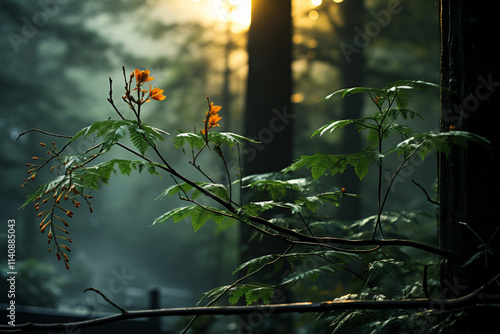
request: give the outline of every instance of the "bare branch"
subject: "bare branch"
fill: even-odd
[[[27,130],[26,130],[19,134],[16,140],[17,140],[21,137],[30,132],[38,132],[47,135],[60,138],[65,138],[70,139],[73,137],[71,136],[64,135],[52,133],[38,129],[34,128],[31,129]]]
[[[241,306],[221,306],[174,308],[150,310],[133,311],[105,317],[75,322],[46,324],[38,323],[27,323],[14,326],[0,325],[0,333],[25,332],[39,330],[61,330],[69,327],[78,328],[96,326],[131,319],[159,317],[215,315],[236,315],[256,313],[270,314],[287,313],[299,313],[326,312],[340,310],[398,309],[415,310],[423,309],[441,311],[453,311],[480,305],[487,305],[494,306],[500,304],[500,295],[488,295],[479,293],[483,289],[479,289],[468,295],[454,299],[429,299],[425,298],[396,300],[384,300],[380,301],[362,300],[327,301],[316,303],[309,302],[267,305]]]
[[[91,287],[90,287],[86,289],[82,292],[93,291],[97,293],[102,296],[104,300],[117,309],[123,314],[129,313],[127,311],[116,304],[108,298],[99,290],[95,288]]]

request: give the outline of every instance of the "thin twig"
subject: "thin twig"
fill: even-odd
[[[385,194],[377,215],[377,222],[376,227],[379,226],[380,228],[381,233],[382,233],[380,220],[382,212],[386,202],[393,183],[395,180],[397,176],[404,167],[407,162],[417,153],[424,144],[427,141],[425,140],[407,157],[406,157],[395,172],[390,181]],[[373,239],[375,239],[376,232],[377,228],[375,228],[374,231],[373,235]],[[379,187],[380,185],[381,179],[379,179]]]
[[[383,169],[382,146],[383,139],[386,129],[382,129],[384,121],[392,107],[396,99],[397,93],[397,89],[393,98],[391,99],[388,98],[388,107],[385,113],[381,118],[380,122],[377,122],[378,128],[378,137],[379,159],[378,186],[377,203],[377,220],[374,229],[372,238],[375,239],[377,230],[377,227],[380,232],[381,237],[384,238],[381,222],[381,217],[385,201],[381,203],[382,183],[382,173]],[[382,115],[382,108],[376,103],[377,107]],[[387,192],[385,197],[387,198]]]
[[[127,311],[116,304],[108,298],[99,290],[95,288],[91,287],[90,287],[86,289],[82,292],[93,291],[97,293],[102,296],[104,300],[117,309],[124,315],[128,313],[128,311]]]
[[[26,130],[19,134],[16,140],[17,140],[21,137],[30,132],[38,132],[47,135],[60,138],[65,138],[70,139],[74,137],[70,136],[64,135],[52,133],[38,129],[34,128],[31,129],[27,130]]]
[[[222,160],[226,173],[228,180],[229,193],[229,197],[228,202],[232,202],[232,183],[230,173],[225,159],[222,151],[219,146],[214,148]]]
[[[445,210],[452,215],[455,220],[456,218],[456,216],[454,212],[450,209],[446,207],[440,203],[431,199],[426,190],[423,186],[418,183],[413,179],[412,178],[412,182],[423,191],[426,197],[426,200],[431,203],[436,205]]]
[[[110,85],[109,92],[109,97],[107,100],[111,105],[116,112],[120,117],[122,120],[126,120],[125,119],[118,109],[115,105],[112,96],[112,80],[110,76],[109,79],[109,87]]]

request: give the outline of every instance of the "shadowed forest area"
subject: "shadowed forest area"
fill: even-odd
[[[287,187],[276,190],[287,200],[291,190],[336,191],[335,199],[322,200],[336,204],[317,208],[317,202],[299,202],[314,214],[299,217],[315,239],[313,219],[335,221],[334,233],[348,233],[358,240],[370,233],[362,229],[376,221],[382,185],[388,189],[384,212],[378,212],[378,222],[386,218],[390,237],[415,240],[431,246],[438,244],[437,165],[435,150],[445,149],[436,142],[417,159],[402,146],[392,160],[364,172],[350,167],[340,173],[324,168],[325,177],[318,183],[299,184],[287,181],[317,179],[312,168],[291,168],[284,178],[276,173],[299,158],[319,152],[335,154],[358,152],[374,140],[373,128],[349,128],[365,120],[324,128],[331,120],[366,119],[385,101],[397,101],[394,95],[361,94],[348,98],[324,98],[345,87],[385,87],[388,83],[406,79],[440,85],[441,42],[438,5],[435,1],[329,0],[291,0],[290,51],[271,47],[262,54],[286,53],[282,61],[290,63],[290,83],[277,77],[266,80],[266,72],[249,62],[250,0],[127,0],[85,1],[67,0],[25,1],[4,0],[0,4],[1,57],[0,126],[1,172],[4,178],[0,192],[1,222],[15,221],[16,305],[20,314],[32,306],[47,312],[87,315],[116,312],[116,308],[88,289],[93,286],[126,311],[195,306],[204,292],[230,285],[254,267],[237,267],[268,249],[275,254],[288,253],[278,242],[264,238],[258,247],[254,235],[236,220],[226,219],[197,226],[189,218],[157,223],[163,214],[184,206],[191,188],[182,188],[176,175],[111,170],[100,182],[101,189],[91,191],[91,205],[82,204],[70,222],[70,271],[55,257],[60,255],[40,232],[40,218],[31,203],[21,210],[33,185],[19,189],[27,175],[25,166],[35,159],[47,159],[46,151],[64,149],[70,156],[94,150],[99,141],[85,134],[66,149],[66,141],[91,123],[116,119],[115,106],[133,120],[133,102],[127,94],[127,80],[136,80],[148,70],[154,86],[162,89],[165,100],[147,102],[136,120],[162,130],[154,151],[159,150],[168,161],[167,170],[180,170],[187,179],[198,180],[201,170],[215,184],[226,184],[255,173],[267,173],[231,187],[228,206],[234,204],[242,213],[244,201],[278,201],[269,181],[282,181]],[[428,297],[439,286],[439,255],[396,250],[389,252],[381,251],[368,260],[370,265],[346,264],[340,276],[320,276],[322,267],[286,279],[301,287],[284,291],[287,302],[321,301],[347,297],[353,291],[364,298],[388,294],[408,275],[425,275],[425,282],[412,286],[400,296]],[[339,320],[358,317],[359,313],[335,315],[338,327],[323,326],[333,320],[309,315],[278,316],[254,326],[251,318],[201,316],[189,330],[194,333],[313,333],[350,332]],[[416,133],[440,130],[440,89],[412,93],[410,101],[401,99],[404,124],[394,131],[402,135],[386,138],[378,134],[385,150],[406,139],[408,126]],[[234,133],[249,137],[245,155],[239,145],[229,148],[208,145],[208,131]],[[180,136],[188,130],[198,135],[209,118],[206,101],[220,107],[220,122],[199,137],[202,154],[194,156],[195,142]],[[160,333],[180,332],[189,322],[189,317],[162,317],[155,330]],[[290,207],[283,205],[263,214],[264,218],[297,232],[300,227],[279,220],[289,218]],[[37,183],[45,183],[65,173],[65,166],[37,175]],[[109,159],[133,159],[130,151],[111,150],[105,153]],[[241,290],[231,296],[246,306],[253,290]],[[272,281],[284,269],[280,266],[256,278]],[[285,96],[285,100],[270,100],[268,107],[258,107],[265,94]],[[8,228],[0,229],[2,254],[7,254]],[[3,282],[9,278],[9,262],[2,257],[0,265]],[[255,301],[265,301],[266,286],[260,286]],[[372,276],[384,284],[384,292],[372,287]],[[411,260],[421,259],[418,269],[403,265]],[[373,230],[373,240],[385,237],[381,228]],[[202,196],[196,204],[203,208],[211,200]],[[220,156],[241,153],[240,157],[221,161]],[[0,301],[7,306],[11,298],[2,291]],[[259,117],[272,109],[271,122]],[[138,146],[132,136],[124,144]],[[335,261],[349,261],[343,252]],[[283,95],[277,87],[290,84]],[[363,285],[350,276],[363,276]],[[142,155],[153,159],[153,150],[146,152]],[[293,257],[285,267],[297,265]],[[254,208],[244,214],[262,213]],[[332,263],[324,254],[314,254]],[[321,127],[321,135],[310,136]]]

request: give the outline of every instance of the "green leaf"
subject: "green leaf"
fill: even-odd
[[[125,160],[117,159],[116,164],[117,164],[121,174],[129,176],[133,169],[131,161],[127,160]]]
[[[282,200],[288,190],[301,192],[305,190],[305,186],[306,186],[308,182],[305,178],[297,178],[299,179],[283,180],[270,180],[260,179],[249,183],[246,187],[250,187],[251,189],[255,189],[259,191],[264,191],[268,193],[274,201]]]
[[[248,306],[259,301],[260,299],[265,304],[271,304],[271,299],[274,295],[274,289],[270,287],[263,286],[255,284],[243,284],[239,285],[230,292],[231,297],[229,299],[229,303],[232,305],[236,304],[244,295]]]
[[[148,140],[145,136],[145,135],[144,131],[136,126],[130,126],[129,129],[130,138],[132,143],[137,150],[143,155],[144,155],[150,146]]]
[[[451,148],[450,144],[456,144],[466,148],[469,142],[473,142],[481,144],[489,148],[491,143],[485,138],[469,132],[461,131],[452,131],[448,132],[427,132],[416,135],[401,142],[392,149],[387,152],[387,154],[395,152],[399,155],[404,153],[406,154],[410,154],[420,147],[421,151],[418,155],[423,159],[434,149],[447,155],[451,152]]]
[[[354,94],[367,93],[367,92],[372,93],[376,95],[380,95],[384,91],[383,90],[375,88],[361,87],[355,87],[351,88],[348,88],[339,90],[332,93],[325,97],[325,101],[331,99],[334,95],[341,94],[342,99],[343,98],[347,96],[354,95]]]
[[[144,161],[136,160],[116,159],[112,159],[95,165],[91,167],[86,167],[83,173],[83,177],[90,177],[84,175],[90,175],[94,177],[94,181],[87,180],[82,182],[88,181],[96,187],[89,187],[95,189],[100,188],[99,184],[102,183],[108,184],[109,179],[112,173],[116,174],[118,170],[114,169],[116,164],[121,174],[129,176],[132,170],[136,170],[140,172],[146,168],[151,175],[160,175],[156,170],[156,165],[153,163]],[[77,174],[79,171],[77,169]]]
[[[50,192],[54,189],[58,189],[63,187],[70,188],[68,187],[70,180],[69,175],[60,175],[53,180],[49,182],[40,185],[36,187],[27,195],[26,199],[21,208],[25,208],[29,204],[35,201],[38,197],[42,197],[46,192]]]
[[[349,119],[348,119],[346,120],[342,120],[332,121],[325,125],[321,127],[313,133],[311,137],[313,137],[318,134],[321,136],[326,132],[328,131],[331,133],[335,130],[340,129],[346,126],[355,122],[357,121]]]
[[[272,254],[268,255],[266,255],[251,259],[251,260],[245,262],[245,263],[241,264],[233,271],[232,275],[242,270],[247,269],[247,274],[249,274],[253,272],[262,266],[274,260],[278,255]]]
[[[202,294],[201,295],[199,299],[198,298],[197,307],[204,299],[209,298],[217,298],[223,293],[227,291],[231,286],[232,285],[224,285],[226,286],[217,287],[206,292]]]
[[[381,113],[377,111],[374,115],[373,117],[377,119],[381,119],[382,116],[386,114],[388,114],[384,117],[390,120],[394,119],[398,117],[402,117],[404,119],[408,119],[408,117],[411,119],[419,118],[422,120],[426,120],[420,114],[412,110],[405,108],[394,108],[394,107],[388,110],[387,109],[382,111],[382,115],[381,114]]]
[[[347,166],[350,165],[354,168],[355,173],[361,181],[365,175],[366,175],[372,163],[381,157],[377,152],[370,150],[364,150],[359,152],[350,154],[332,155],[322,153],[318,153],[308,156],[302,156],[291,165],[283,170],[286,173],[291,171],[295,171],[305,166],[310,169],[313,179],[316,180],[330,171],[331,175],[344,172]]]
[[[282,255],[271,254],[258,257],[245,262],[237,267],[232,274],[234,275],[236,273],[243,270],[247,270],[247,275],[252,273],[264,265],[276,260],[279,255],[281,258],[278,262],[283,260],[287,260],[292,266],[295,261],[303,260],[309,257],[314,257],[319,256],[329,258],[337,264],[339,265],[351,262],[356,259],[359,259],[359,255],[352,253],[345,253],[337,251],[313,251],[309,252],[305,252],[299,253],[299,252]]]
[[[383,259],[369,263],[368,272],[372,272],[377,271],[381,272],[403,283],[406,272],[406,266],[405,262],[392,259]]]
[[[103,137],[103,142],[102,151],[107,151],[122,138],[125,136],[127,131],[129,132],[130,138],[134,146],[138,149],[141,154],[144,154],[150,145],[155,143],[157,139],[164,140],[162,134],[169,134],[157,128],[149,126],[144,123],[138,124],[137,121],[125,120],[106,120],[104,121],[95,122],[89,126],[80,130],[76,135],[71,138],[69,142],[71,142],[81,137],[86,138],[92,134],[93,134],[97,137]]]
[[[187,183],[183,183],[174,185],[164,190],[155,200],[160,200],[165,197],[169,197],[175,194],[180,193],[183,195],[188,193],[192,190],[194,190],[191,196],[193,200],[197,198],[203,194],[201,190],[195,189],[194,186]],[[224,185],[220,184],[209,183],[203,182],[194,182],[197,186],[211,192],[215,195],[224,200],[227,200],[229,196],[227,189]]]
[[[186,206],[184,207],[179,207],[171,210],[165,213],[159,217],[155,219],[152,225],[157,225],[155,224],[163,223],[170,219],[173,219],[174,223],[181,221],[186,218],[190,216],[190,211],[197,207],[198,206]]]
[[[307,279],[315,283],[321,274],[335,274],[335,267],[341,267],[337,264],[333,265],[329,264],[321,267],[303,271],[293,272],[284,279],[280,284],[283,285],[295,282],[300,280]]]
[[[355,94],[368,93],[374,98],[378,95],[379,99],[378,104],[381,105],[388,97],[395,97],[398,108],[405,108],[408,104],[408,90],[426,90],[429,88],[438,88],[440,89],[445,88],[436,84],[424,81],[406,80],[400,80],[386,85],[383,89],[364,87],[356,87],[338,90],[325,97],[325,100],[329,100],[335,95],[340,94],[342,98]]]
[[[225,185],[212,183],[197,182],[196,184],[198,185],[205,190],[206,190],[212,193],[218,197],[226,201],[228,200],[229,196],[228,191]],[[192,194],[192,200],[196,199],[203,194],[201,190],[195,189],[194,190]]]
[[[96,190],[99,190],[103,183],[107,185],[111,176],[111,174],[114,170],[113,166],[107,163],[103,163],[92,167],[86,168],[84,173],[80,177],[80,183],[84,188],[88,188]]]
[[[171,196],[180,192],[182,193],[186,193],[190,191],[193,187],[193,186],[187,183],[184,183],[180,184],[176,184],[164,190],[155,200],[160,200],[164,198],[165,197],[171,197]]]
[[[143,156],[150,147],[155,144],[156,140],[164,140],[164,139],[159,129],[149,126],[144,123],[139,124],[135,121],[133,121],[128,124],[128,129],[132,143],[139,151]]]
[[[120,121],[114,120],[106,120],[104,121],[100,121],[92,123],[91,125],[82,129],[74,135],[70,141],[71,142],[78,138],[83,136],[85,138],[95,133],[96,137],[101,137],[107,135],[109,132],[114,131],[124,125],[127,125],[127,121],[121,120]]]
[[[186,144],[190,144],[189,145],[192,149],[195,148],[201,149],[205,144],[205,140],[203,136],[202,135],[198,133],[186,132],[181,132],[176,135],[173,139],[174,143],[174,146],[177,148],[181,147]]]
[[[224,144],[231,148],[236,144],[240,145],[246,153],[244,142],[251,143],[260,143],[254,140],[234,133],[226,132],[220,132],[210,131],[208,134],[208,142],[216,145],[220,145]],[[201,149],[206,143],[206,138],[201,133],[183,132],[179,132],[174,138],[174,145],[177,149],[187,144],[192,148],[190,149],[196,148]]]
[[[114,166],[118,166],[118,171],[123,175],[130,175],[131,170],[136,170],[140,172],[145,169],[152,175],[160,175],[156,170],[156,165],[153,163],[137,160],[112,159],[89,167],[80,167],[73,170],[71,174],[60,175],[53,180],[37,187],[28,195],[25,202],[21,208],[32,202],[37,198],[42,196],[45,192],[64,187],[69,189],[70,184],[76,185],[83,189],[78,190],[82,192],[84,188],[95,190],[99,190],[103,184],[108,184],[112,174],[118,173]],[[86,156],[80,155],[70,155],[61,157],[61,161],[66,163],[66,168],[73,166],[77,166],[88,160]]]
[[[114,145],[122,138],[126,135],[126,128],[128,128],[124,125],[122,125],[115,128],[112,128],[107,131],[104,136],[103,144],[102,148],[102,152],[105,152],[111,149],[112,146]]]
[[[210,207],[202,207],[198,205],[191,205],[193,206],[188,206],[176,208],[169,211],[154,220],[152,224],[153,225],[166,222],[167,220],[172,219],[174,223],[176,223],[185,219],[189,218],[196,233],[199,228],[203,227],[208,220],[212,220],[220,225],[226,220],[230,219],[232,218],[226,217],[228,213],[222,210],[216,208]]]
[[[250,305],[257,302],[261,300],[263,304],[269,304],[271,303],[271,299],[274,295],[274,288],[268,287],[257,287],[257,288],[249,290],[249,291],[245,293],[245,297],[247,305]]]
[[[239,135],[234,133],[226,132],[209,132],[208,138],[209,142],[211,142],[217,145],[225,144],[229,147],[232,148],[234,144],[238,144],[244,149],[244,142],[255,143],[259,143],[258,141]]]
[[[281,202],[269,201],[260,201],[258,202],[251,202],[244,205],[239,209],[239,212],[243,212],[249,215],[258,215],[264,211],[270,210],[278,207],[290,209],[292,213],[296,213],[302,210],[302,206],[292,203]]]

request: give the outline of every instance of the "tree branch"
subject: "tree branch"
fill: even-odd
[[[108,298],[99,290],[95,288],[91,287],[90,287],[86,289],[82,292],[93,291],[97,293],[102,296],[104,300],[117,309],[123,314],[129,313],[127,311],[116,304]]]
[[[439,311],[453,311],[480,305],[491,305],[500,304],[500,295],[488,295],[479,293],[481,288],[468,295],[454,299],[429,299],[425,298],[396,300],[384,300],[380,301],[362,300],[327,301],[316,303],[307,302],[269,305],[239,306],[221,306],[174,308],[150,310],[132,311],[105,317],[74,322],[45,324],[39,323],[27,323],[14,326],[0,325],[0,333],[25,332],[39,330],[61,330],[69,327],[78,328],[96,326],[131,319],[159,317],[215,315],[236,315],[256,313],[270,314],[287,313],[298,313],[327,312],[339,310],[401,309],[412,310],[425,309]]]
[[[34,128],[28,130],[26,130],[19,134],[16,140],[17,140],[21,137],[30,132],[38,132],[47,135],[60,138],[65,138],[70,139],[73,137],[71,136],[63,135],[52,133],[38,129]]]

